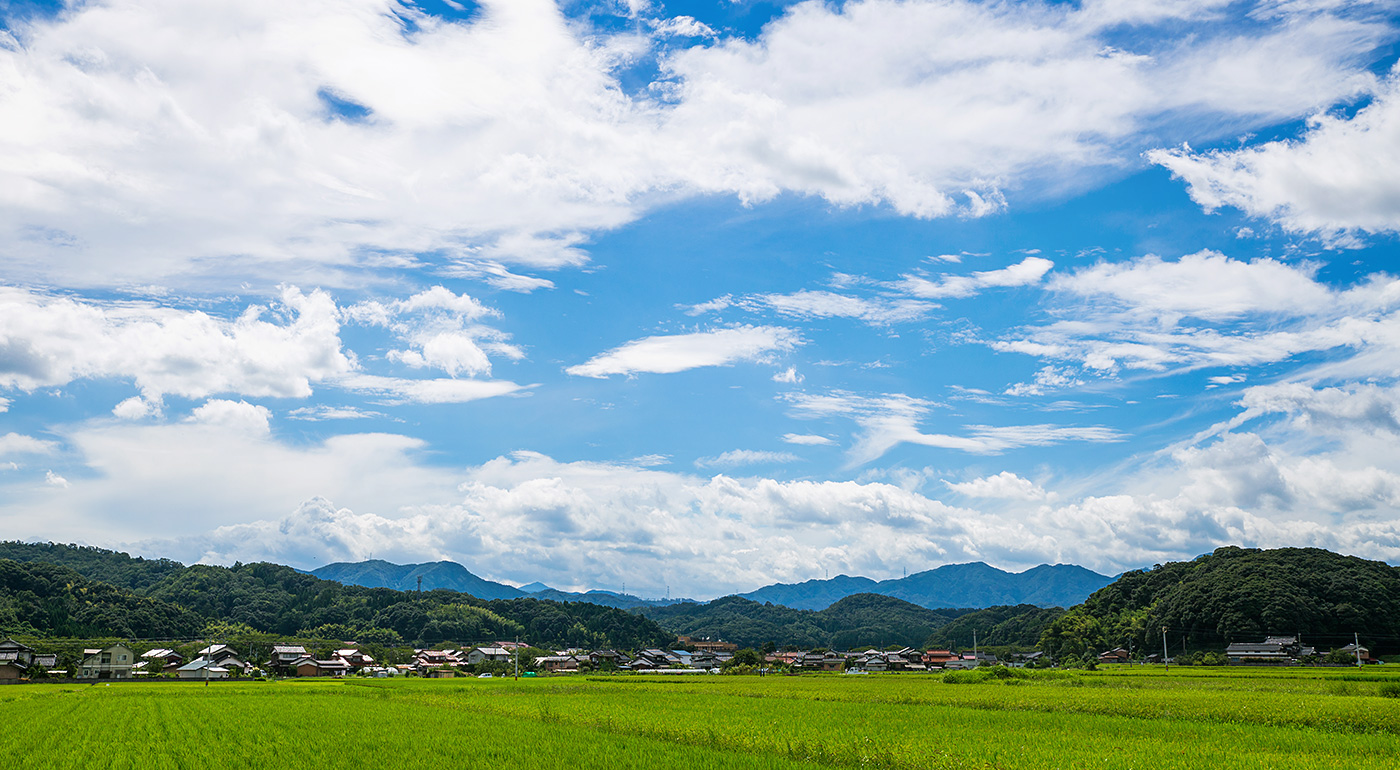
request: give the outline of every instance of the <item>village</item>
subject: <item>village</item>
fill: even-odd
[[[1047,668],[1058,666],[1041,651],[1015,652],[1002,659],[987,651],[921,650],[909,647],[864,651],[738,649],[734,643],[681,636],[675,649],[645,649],[634,652],[605,649],[542,650],[518,641],[500,641],[460,648],[414,649],[410,660],[396,663],[381,661],[354,645],[331,651],[329,655],[317,658],[302,645],[277,643],[257,662],[228,644],[208,643],[189,658],[172,647],[151,647],[140,652],[131,644],[120,642],[101,648],[84,648],[80,660],[64,669],[57,653],[40,651],[12,639],[0,640],[0,683],[59,678],[78,680],[175,680],[194,681],[278,677],[343,677],[348,676],[437,678],[552,675],[598,672],[680,675],[709,673],[786,674],[810,672],[841,672],[849,674],[958,671],[988,666]],[[1196,652],[1164,660],[1158,653],[1135,657],[1129,649],[1117,648],[1099,654],[1086,664],[1091,668],[1101,664],[1286,666],[1379,664],[1367,648],[1352,643],[1323,654],[1301,643],[1297,636],[1271,636],[1259,643],[1232,643],[1222,652]]]

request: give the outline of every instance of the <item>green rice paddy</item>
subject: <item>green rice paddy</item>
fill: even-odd
[[[758,677],[572,676],[523,680],[286,680],[274,682],[59,684],[0,687],[0,717],[12,728],[0,734],[0,755],[7,766],[29,768],[545,768],[1291,768],[1400,768],[1400,672],[1340,670],[1273,670],[1124,668],[1098,671],[985,674]]]

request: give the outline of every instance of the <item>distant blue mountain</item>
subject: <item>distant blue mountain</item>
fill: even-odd
[[[760,602],[770,602],[796,609],[821,610],[843,598],[860,593],[873,593],[898,598],[929,609],[954,608],[984,608],[994,606],[1028,604],[1044,607],[1070,607],[1081,603],[1093,592],[1113,582],[1114,578],[1074,565],[1041,565],[1021,573],[1007,572],[979,562],[948,565],[902,578],[880,581],[843,575],[826,580],[811,580],[795,584],[774,584],[738,596]]]
[[[455,562],[445,561],[421,564],[399,565],[381,560],[371,560],[362,562],[329,564],[311,571],[316,577],[349,585],[389,588],[402,591],[413,591],[419,588],[420,577],[422,590],[447,589],[468,594],[483,599],[507,599],[523,597],[527,593],[512,586],[481,578]]]
[[[929,609],[970,608],[1025,604],[1068,607],[1081,603],[1090,593],[1111,583],[1114,579],[1075,565],[1042,565],[1021,573],[1009,573],[980,562],[946,566],[897,579],[881,581],[843,575],[825,580],[811,580],[795,584],[774,584],[738,596],[762,603],[768,602],[796,609],[821,610],[848,596],[865,593],[895,597]],[[330,564],[311,571],[317,577],[346,584],[409,591],[418,589],[420,576],[423,590],[450,589],[484,599],[532,598],[562,602],[583,602],[625,609],[666,606],[695,600],[683,599],[648,599],[608,591],[566,592],[535,582],[518,588],[479,577],[455,562],[398,565],[378,559],[360,562]]]
[[[380,560],[369,560],[361,562],[329,564],[309,572],[316,577],[349,585],[389,588],[404,591],[418,590],[420,577],[422,590],[448,589],[488,600],[497,599],[530,598],[563,602],[582,602],[625,609],[650,606],[663,606],[691,600],[684,599],[662,600],[649,600],[630,595],[598,590],[582,593],[561,591],[537,582],[518,588],[481,578],[455,562],[445,561],[432,563],[400,565]]]

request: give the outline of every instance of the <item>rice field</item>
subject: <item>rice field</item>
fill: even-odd
[[[1283,768],[1400,768],[1400,681],[1400,672],[1340,670],[1132,669],[1091,672],[1039,672],[1001,678],[981,671],[942,675],[751,677],[577,676],[512,680],[322,680],[196,683],[33,684],[0,688],[0,717],[12,728],[0,734],[0,755],[8,766],[28,768],[491,768]]]

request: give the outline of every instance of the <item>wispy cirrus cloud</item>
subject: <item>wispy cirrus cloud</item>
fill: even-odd
[[[783,327],[753,326],[745,325],[703,332],[675,335],[658,335],[635,340],[596,356],[581,364],[566,368],[566,372],[571,375],[600,378],[616,374],[631,375],[641,373],[674,373],[701,367],[731,365],[738,362],[763,360],[777,353],[791,351],[803,343],[798,332]]]
[[[794,415],[801,418],[826,418],[837,416],[853,420],[861,429],[848,453],[849,465],[856,466],[872,462],[900,444],[911,444],[976,454],[992,455],[1023,447],[1047,446],[1074,441],[1099,442],[1119,442],[1127,437],[1115,429],[1102,426],[1064,426],[1045,424],[1000,426],[965,425],[963,434],[925,433],[918,426],[931,412],[935,403],[903,394],[868,396],[835,390],[824,394],[787,394],[783,398],[793,405]]]

